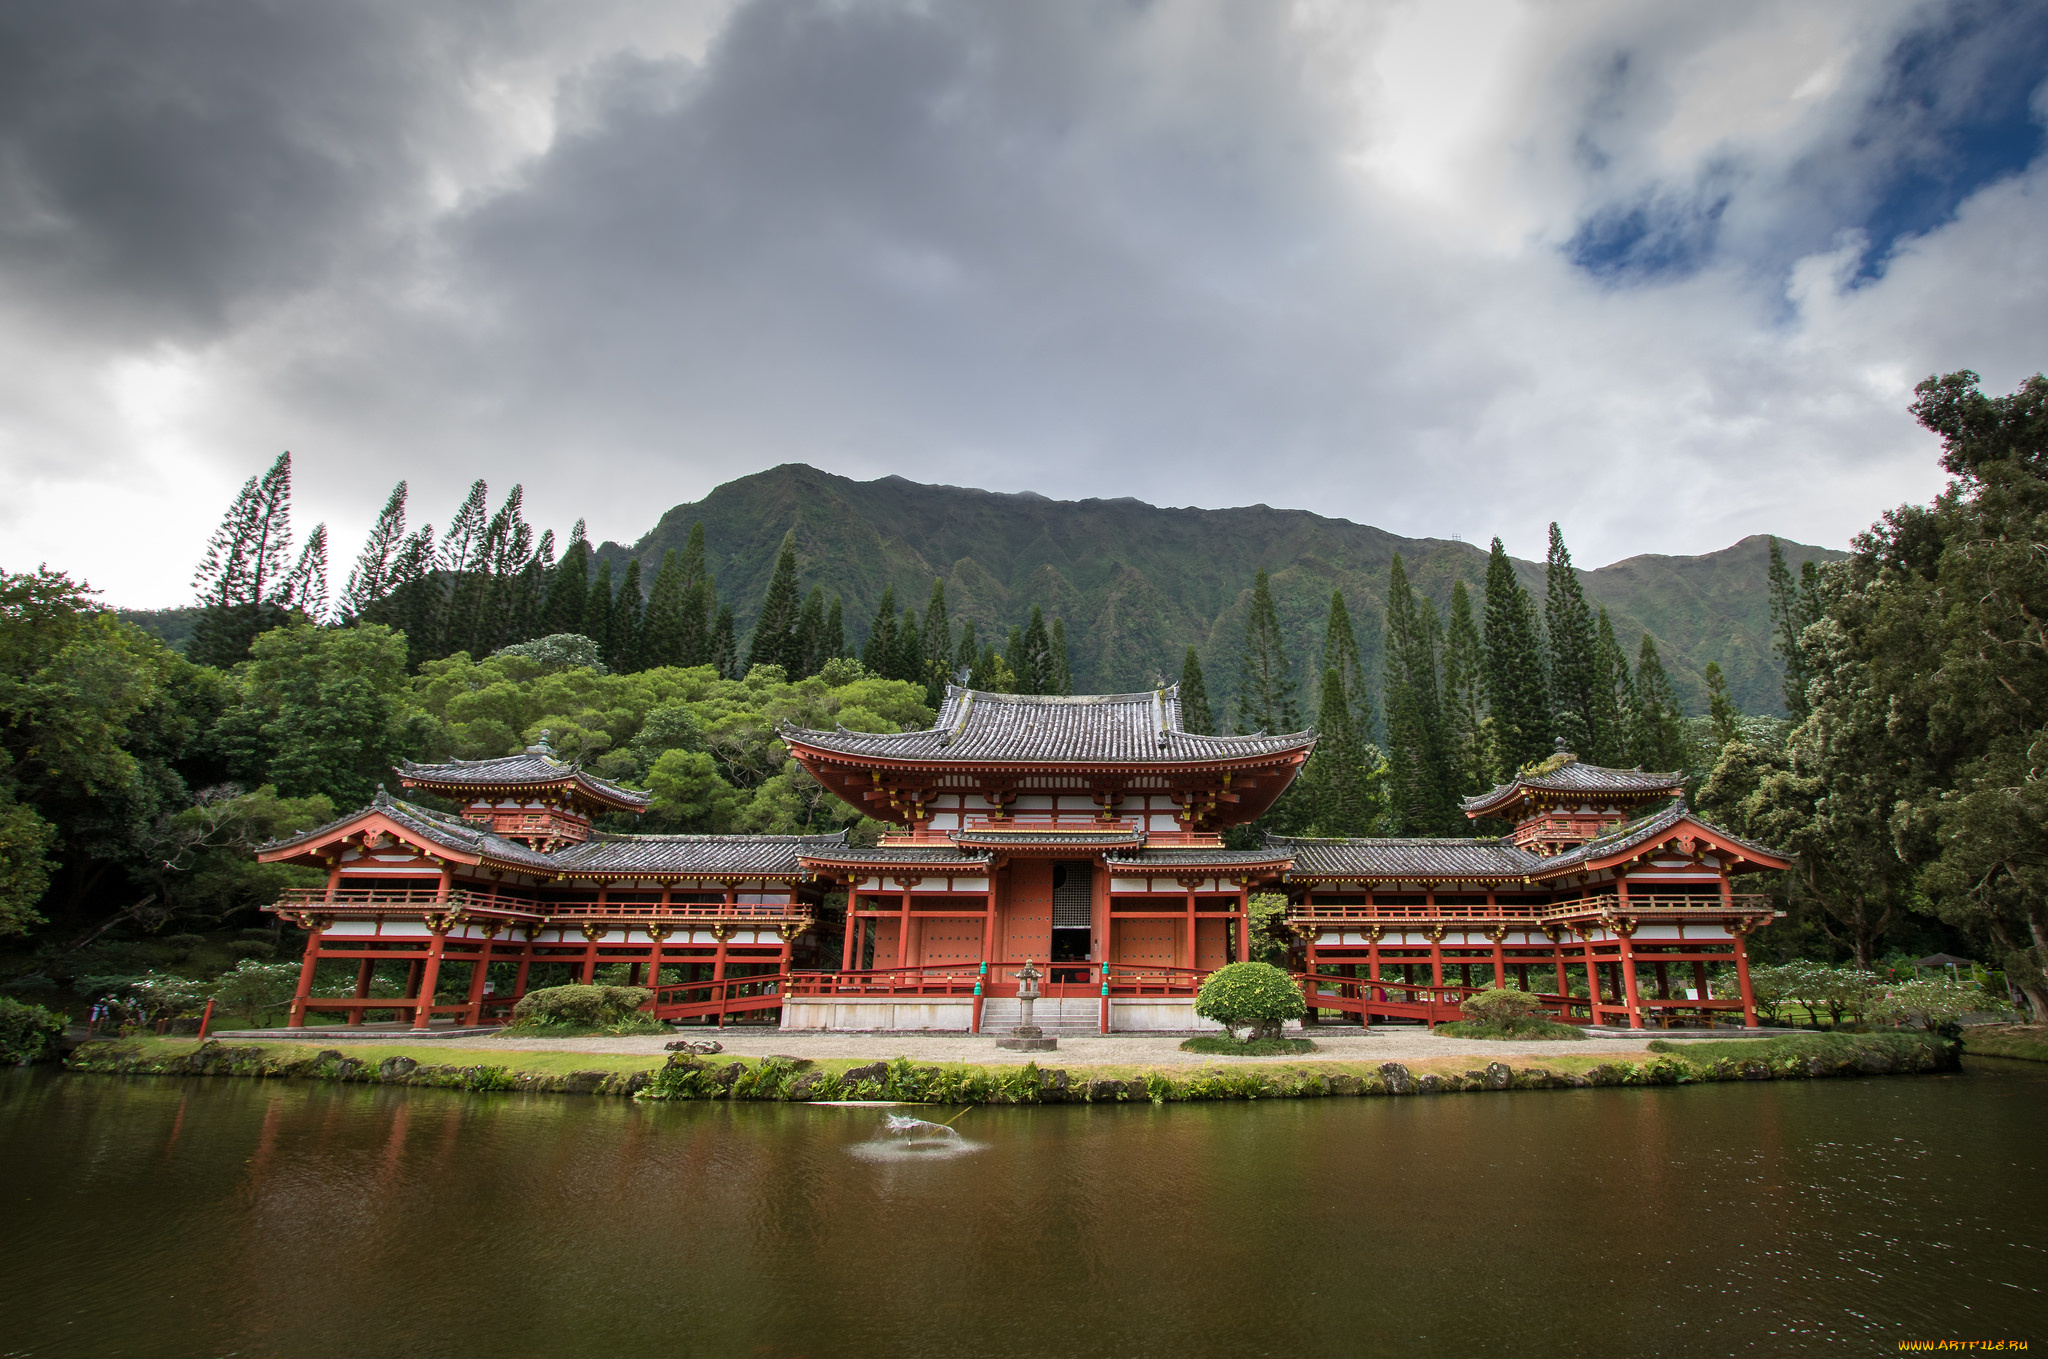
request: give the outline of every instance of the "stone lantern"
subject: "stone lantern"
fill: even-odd
[[[1048,1051],[1057,1049],[1057,1040],[1044,1035],[1042,1029],[1034,1023],[1034,1005],[1042,993],[1039,984],[1042,973],[1028,960],[1015,974],[1018,983],[1019,1021],[1007,1037],[997,1039],[996,1046],[1001,1049],[1024,1051]]]

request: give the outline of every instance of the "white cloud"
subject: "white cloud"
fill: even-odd
[[[1834,154],[1866,124],[1895,42],[1927,12],[1906,6],[1396,5],[914,6],[770,1],[739,7],[486,10],[366,31],[263,29],[283,87],[214,82],[213,60],[252,70],[245,53],[191,51],[160,34],[124,57],[168,91],[206,90],[250,116],[292,103],[281,132],[239,131],[226,149],[178,133],[178,108],[80,85],[76,34],[36,34],[41,96],[1,100],[0,308],[1,565],[65,564],[127,603],[171,604],[226,498],[282,447],[295,451],[302,523],[329,519],[344,558],[396,479],[412,480],[414,520],[442,520],[472,478],[524,482],[537,519],[630,539],[670,504],[779,461],[1066,496],[1131,495],[1163,503],[1296,505],[1418,535],[1503,536],[1515,552],[1540,555],[1544,523],[1560,518],[1580,561],[1711,549],[1757,530],[1838,544],[1885,508],[1937,486],[1931,446],[1902,410],[1920,376],[1969,365],[2003,390],[2040,366],[2042,209],[2037,172],[1977,189],[1952,221],[1906,243],[1880,278],[1854,280],[1872,160]],[[1591,215],[1705,185],[1724,196],[1693,265],[1619,288],[1574,265],[1565,247]],[[182,224],[177,241],[126,230],[107,197]]]

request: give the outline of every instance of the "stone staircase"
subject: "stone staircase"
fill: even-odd
[[[1090,997],[1042,998],[1034,1003],[1034,1022],[1049,1038],[1098,1034],[1100,1023],[1099,999]],[[991,997],[983,1001],[982,1034],[1001,1038],[1019,1023],[1020,1007],[1015,998]]]

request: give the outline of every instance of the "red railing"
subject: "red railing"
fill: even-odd
[[[1736,894],[1729,898],[1667,894],[1631,893],[1625,903],[1615,894],[1600,895],[1533,907],[1525,903],[1412,904],[1308,903],[1289,907],[1288,920],[1306,923],[1372,923],[1417,920],[1480,920],[1533,925],[1602,914],[1644,915],[1678,913],[1697,915],[1770,913],[1769,897],[1759,894]]]
[[[548,902],[471,889],[453,889],[444,897],[433,889],[365,888],[288,888],[269,909],[273,911],[408,913],[443,912],[483,913],[535,922],[558,920],[626,920],[729,921],[767,923],[800,922],[807,928],[812,918],[809,907],[793,901],[772,902],[670,901]]]
[[[655,996],[645,1008],[659,1018],[671,1021],[694,1018],[715,1018],[722,1022],[727,1015],[780,1009],[793,981],[790,974],[777,972],[707,981],[666,984],[655,988]]]

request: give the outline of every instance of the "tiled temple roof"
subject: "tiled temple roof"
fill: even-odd
[[[1555,767],[1518,775],[1514,780],[1462,801],[1461,806],[1467,812],[1481,812],[1511,804],[1529,791],[1559,794],[1615,795],[1633,798],[1663,794],[1675,796],[1683,789],[1684,772],[1652,772],[1639,769],[1616,769],[1589,764],[1563,752],[1556,760],[1544,762]]]
[[[1285,850],[1233,850],[1217,848],[1165,847],[1105,856],[1105,862],[1111,870],[1166,871],[1211,867],[1221,870],[1257,867],[1283,868],[1290,859]]]
[[[259,846],[264,851],[279,850],[320,839],[372,812],[380,813],[421,838],[442,847],[548,872],[553,861],[549,856],[456,817],[397,799],[380,786],[372,804],[312,829]]]
[[[955,844],[980,848],[997,848],[1012,847],[1096,849],[1143,846],[1146,837],[1142,830],[1134,829],[1095,830],[1039,828],[1017,829],[975,827],[946,833]]]
[[[1160,691],[1088,696],[1034,696],[988,693],[949,686],[933,728],[897,733],[826,732],[785,727],[783,738],[825,752],[862,758],[970,765],[1072,763],[1149,764],[1220,762],[1309,751],[1316,740],[1312,730],[1283,735],[1207,736],[1183,731],[1177,685]]]
[[[1331,839],[1271,837],[1270,847],[1288,852],[1294,858],[1289,880],[1360,878],[1519,878],[1543,871],[1554,862],[1501,838],[1383,838]]]
[[[861,846],[847,845],[836,849],[804,854],[807,863],[872,867],[881,871],[895,866],[912,867],[931,872],[950,870],[962,872],[979,872],[987,869],[991,856],[985,852],[941,846]]]
[[[799,876],[804,872],[800,861],[806,852],[834,853],[845,847],[844,831],[827,835],[604,835],[562,848],[548,857],[556,874],[584,876],[612,873],[655,874],[706,878]]]
[[[1621,826],[1595,839],[1541,861],[1548,872],[1556,872],[1606,857],[1644,843],[1651,843],[1663,838],[1682,823],[1688,821],[1745,850],[1767,859],[1784,860],[1790,856],[1763,844],[1740,837],[1700,818],[1681,802]]]
[[[556,759],[544,741],[522,753],[495,759],[424,765],[407,762],[397,768],[401,779],[409,786],[423,786],[438,791],[512,787],[573,786],[593,800],[627,810],[644,809],[651,801],[651,794],[627,789],[583,771],[579,765]]]

